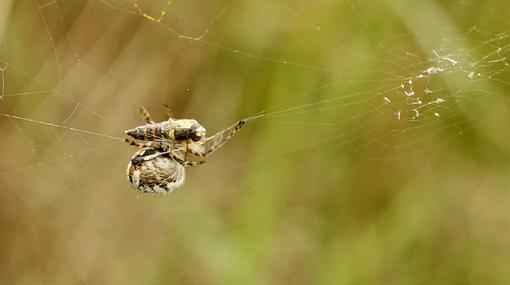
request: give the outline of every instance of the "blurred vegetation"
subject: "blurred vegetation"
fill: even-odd
[[[235,1],[173,0],[158,22],[167,1],[76,0],[30,1],[0,1],[0,61],[3,99],[0,103],[0,113],[35,119],[40,124],[0,116],[0,188],[3,194],[0,204],[0,284],[510,284],[510,168],[508,83],[506,66],[496,66],[489,54],[506,63],[508,48],[504,38],[497,38],[508,30],[508,1],[381,1],[281,0]],[[120,141],[43,125],[47,122],[123,138],[124,130],[140,124],[135,107],[143,105],[159,120],[164,120],[163,104],[169,104],[176,118],[196,118],[212,134],[235,121],[264,111],[275,116],[252,122],[200,167],[187,170],[187,183],[172,195],[156,198],[138,195],[126,181],[125,168],[135,149]],[[409,119],[410,111],[400,121],[395,119],[393,105],[385,106],[383,99],[408,76],[428,67],[434,52],[450,52],[465,63],[483,61],[477,72],[496,74],[471,86],[465,73],[450,73],[416,84],[416,88],[434,87],[446,100],[435,121],[431,110],[422,122]]]

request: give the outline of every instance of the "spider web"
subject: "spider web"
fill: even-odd
[[[361,159],[392,161],[426,153],[431,154],[470,131],[495,127],[506,113],[510,42],[510,32],[487,31],[471,23],[464,29],[442,21],[423,27],[401,24],[391,28],[392,33],[384,36],[374,26],[364,7],[359,8],[352,2],[340,3],[337,8],[360,24],[356,27],[343,27],[341,21],[323,22],[314,13],[314,3],[307,1],[296,3],[277,2],[195,1],[101,1],[81,2],[73,6],[57,1],[26,9],[11,7],[13,13],[29,13],[34,25],[41,27],[31,40],[43,46],[42,52],[27,55],[16,53],[14,35],[9,34],[9,27],[18,25],[14,14],[7,19],[0,56],[2,132],[4,136],[2,149],[18,155],[6,155],[0,173],[2,177],[33,175],[44,178],[48,174],[71,177],[79,183],[99,165],[123,173],[123,166],[135,150],[122,143],[124,130],[139,124],[134,111],[136,105],[146,105],[157,117],[159,105],[167,103],[186,106],[183,110],[174,110],[178,116],[190,116],[202,122],[210,132],[243,117],[263,116],[250,122],[241,133],[256,132],[259,153],[231,163],[228,159],[211,163],[208,170],[196,170],[198,177],[207,178],[228,175],[254,165],[274,170],[271,175],[257,179],[253,184],[262,186],[313,162],[346,150]],[[219,67],[219,71],[243,82],[229,87],[229,82],[212,83],[213,75],[198,79],[202,63],[211,68],[214,56],[224,58],[227,67],[239,65],[245,77],[240,78]],[[361,51],[355,30],[362,30],[372,43]],[[170,67],[162,66],[151,52],[157,55],[166,54]],[[267,15],[267,22],[253,28],[257,14]],[[494,10],[483,8],[486,13],[504,21],[503,17]],[[255,72],[257,68],[274,72],[276,78]],[[228,93],[214,97],[214,110],[206,108],[213,94]],[[132,29],[133,37],[119,36],[126,29]],[[272,139],[278,132],[283,136],[277,143]],[[235,103],[241,106],[242,114],[234,110]],[[353,41],[342,40],[352,33]],[[468,2],[460,8],[474,8]],[[152,94],[172,94],[170,98]],[[401,8],[389,6],[393,13]],[[140,54],[140,49],[148,49],[147,54]],[[68,169],[73,175],[64,175]]]

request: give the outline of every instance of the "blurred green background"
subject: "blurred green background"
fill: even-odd
[[[0,284],[510,284],[510,186],[509,72],[508,1],[396,1],[269,0],[221,1],[191,0],[127,1],[115,0],[0,1],[0,66],[2,90],[0,105],[0,190]],[[142,123],[135,109],[142,104],[159,120],[166,119],[162,104],[169,104],[176,118],[196,118],[212,134],[242,118],[266,111],[267,117],[253,121],[202,166],[187,170],[187,181],[179,191],[163,197],[146,197],[131,189],[125,176],[125,167],[135,149],[121,141],[126,130]],[[437,75],[428,68],[441,68]],[[416,119],[416,104],[422,106]]]

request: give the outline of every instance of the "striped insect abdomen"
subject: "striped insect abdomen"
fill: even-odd
[[[170,129],[166,124],[147,124],[149,125],[140,126],[127,131],[126,130],[126,134],[137,140],[150,141],[162,139],[167,138],[169,133]]]

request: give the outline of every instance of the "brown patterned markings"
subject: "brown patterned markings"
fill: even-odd
[[[165,194],[173,191],[182,185],[185,179],[185,172],[184,167],[175,160],[167,155],[163,154],[158,150],[150,148],[144,148],[136,153],[131,159],[127,171],[128,179],[131,185],[137,190],[144,193],[155,195]]]

